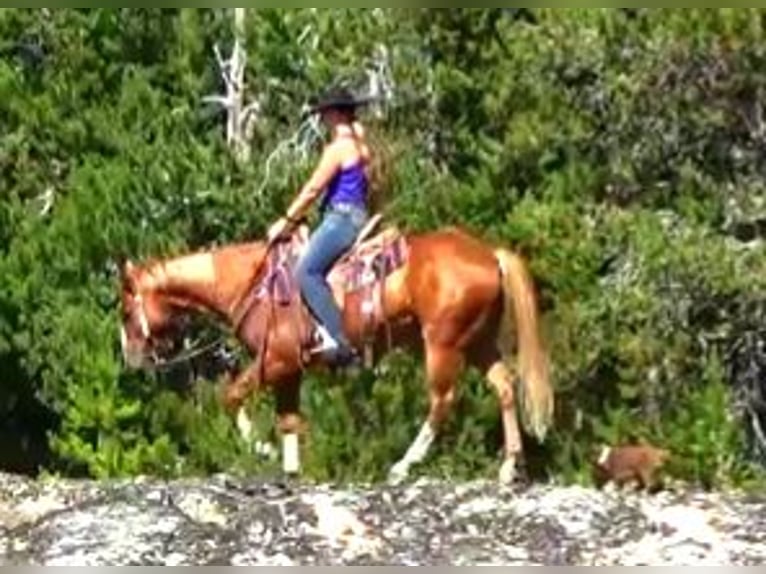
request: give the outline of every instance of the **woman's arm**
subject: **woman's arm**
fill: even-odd
[[[335,174],[340,164],[336,146],[331,144],[325,148],[321,158],[311,177],[302,188],[298,195],[290,205],[286,213],[287,220],[294,223],[302,218],[309,207],[321,194],[323,190]]]

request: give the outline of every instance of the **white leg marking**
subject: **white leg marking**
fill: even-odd
[[[245,412],[245,408],[240,408],[238,412],[237,419],[237,426],[240,433],[244,441],[249,443],[251,441],[253,434],[253,424],[251,420]]]
[[[124,327],[121,327],[120,332],[120,337],[122,354],[124,359],[127,359],[127,335]]]
[[[425,422],[421,428],[420,432],[409,448],[404,457],[391,468],[389,475],[389,482],[396,484],[400,483],[408,476],[410,467],[414,464],[422,462],[425,458],[429,450],[435,439],[435,433],[429,422]]]
[[[297,474],[300,469],[299,442],[297,434],[289,433],[282,436],[283,448],[283,471],[287,474]]]
[[[605,465],[609,458],[611,454],[611,447],[607,446],[604,446],[601,451],[597,464],[601,466]]]
[[[244,407],[239,409],[236,422],[240,434],[245,443],[252,447],[253,453],[262,458],[269,459],[274,458],[276,451],[274,446],[269,442],[259,440],[255,441],[254,425],[246,413]]]
[[[507,486],[512,484],[516,477],[516,457],[507,457],[503,463],[499,472],[499,481],[501,485]]]

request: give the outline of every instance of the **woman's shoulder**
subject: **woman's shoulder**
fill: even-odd
[[[358,121],[353,122],[351,126],[353,132],[356,137],[362,139],[366,136],[366,131],[362,123]]]
[[[327,151],[333,153],[342,158],[342,161],[346,161],[354,157],[363,156],[366,160],[370,154],[369,146],[364,138],[356,135],[353,137],[342,137],[334,140],[328,144]]]

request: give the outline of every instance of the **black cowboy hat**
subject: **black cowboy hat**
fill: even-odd
[[[336,87],[328,90],[322,94],[311,98],[309,104],[308,114],[313,114],[321,112],[328,109],[348,109],[353,110],[374,101],[375,98],[364,96],[357,96],[349,89],[345,87]]]

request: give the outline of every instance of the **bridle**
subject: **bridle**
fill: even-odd
[[[138,320],[142,335],[146,340],[150,340],[152,336],[144,304],[143,294],[138,293],[132,297],[138,309]]]
[[[224,333],[212,342],[191,350],[181,353],[172,359],[164,360],[160,358],[152,341],[156,339],[152,333],[145,307],[145,301],[139,290],[131,295],[136,309],[137,318],[143,339],[149,350],[148,354],[151,358],[151,368],[155,370],[165,369],[205,354],[211,350],[222,347],[226,334]],[[255,289],[250,289],[233,305],[234,327],[234,333],[237,334],[256,296]],[[265,253],[256,266],[252,277],[256,278],[268,263],[271,250],[279,242],[269,241],[266,247]],[[121,329],[121,341],[123,353],[123,358],[127,356],[127,334],[123,325]]]
[[[133,311],[136,315],[142,337],[145,344],[151,349],[152,361],[156,363],[157,355],[152,342],[153,337],[146,312],[143,295],[139,292],[132,295]],[[124,323],[120,330],[120,336],[123,355],[124,359],[127,355],[128,338]]]
[[[151,331],[145,307],[145,302],[142,293],[137,293],[132,296],[136,311],[137,318],[143,339],[149,350],[149,354],[152,368],[157,370],[164,369],[183,363],[202,355],[215,348],[220,346],[223,340],[223,335],[216,340],[201,347],[184,352],[171,359],[165,360],[160,357],[153,342],[155,338]],[[124,358],[127,354],[127,335],[124,325],[121,328],[121,341]]]

